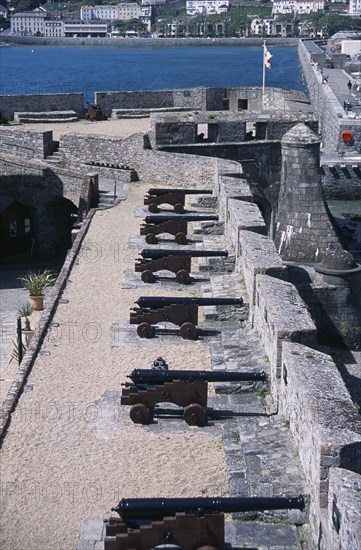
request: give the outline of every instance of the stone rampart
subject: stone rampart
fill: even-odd
[[[341,105],[330,85],[322,82],[322,75],[312,57],[312,53],[309,51],[304,43],[300,40],[298,49],[300,62],[310,98],[312,103],[319,115],[321,133],[323,148],[327,150],[334,151],[343,150],[349,146],[361,149],[361,119],[350,119]],[[354,138],[349,142],[344,142],[341,135],[344,130],[350,130]]]
[[[231,237],[238,256],[237,267],[244,279],[250,306],[250,320],[262,340],[271,368],[271,388],[274,398],[279,404],[279,411],[289,424],[296,443],[305,475],[306,486],[310,496],[310,520],[312,535],[320,550],[358,548],[361,532],[356,527],[360,519],[360,498],[358,492],[361,482],[361,421],[337,368],[331,358],[315,349],[318,343],[316,326],[305,303],[301,298],[295,286],[285,280],[291,268],[283,263],[271,238],[251,230],[236,230],[228,225],[238,224],[231,213],[235,214],[234,203],[247,204],[243,198],[247,194],[244,180],[240,179],[241,169],[238,173],[233,162],[220,161],[219,196],[227,233]],[[325,285],[321,288],[327,294],[326,298],[332,303],[334,290]],[[223,174],[228,174],[226,186],[222,188]],[[345,490],[339,480],[346,478],[347,482]]]
[[[361,476],[348,470],[341,468],[331,468],[329,474],[329,500],[328,509],[329,531],[331,535],[329,549],[334,550],[344,549],[361,548]]]
[[[359,164],[347,162],[343,163],[341,159],[337,164],[333,164],[328,165],[324,163],[321,169],[321,174],[322,186],[325,198],[329,199],[350,200],[361,199],[361,168]]]
[[[291,283],[274,278],[267,275],[256,275],[256,293],[253,316],[253,324],[261,336],[265,350],[270,361],[271,377],[275,389],[277,380],[281,375],[282,342],[287,341],[297,342],[314,348],[317,343],[317,331],[314,323],[305,304],[298,294],[297,290]]]
[[[302,463],[311,497],[310,510],[310,522],[314,532],[322,533],[321,549],[335,548],[328,524],[327,511],[329,492],[330,469],[340,467],[347,469],[353,458],[354,445],[361,452],[361,420],[356,411],[335,364],[329,356],[299,344],[284,341],[282,347],[282,370],[280,384],[279,401],[280,411],[289,423],[290,429],[298,447],[301,463]],[[345,510],[347,502],[351,503],[343,490],[337,490],[340,508]],[[360,459],[353,461],[354,472],[358,474],[355,479],[360,483],[361,466]],[[343,532],[350,543],[354,534],[346,533],[347,529]],[[356,548],[356,546],[345,545],[339,548]]]
[[[84,118],[85,112],[85,101],[83,93],[53,93],[49,94],[31,94],[9,95],[0,95],[0,112],[6,120],[12,120],[15,112],[33,112],[56,111],[75,111],[78,118]]]
[[[256,302],[256,276],[261,274],[266,275],[280,279],[287,280],[287,268],[283,263],[271,238],[253,231],[241,230],[238,235],[238,245],[236,253],[236,268],[243,276],[249,297],[250,313],[250,318],[254,318],[254,310]]]
[[[0,146],[2,154],[17,155],[21,158],[36,159],[43,159],[50,155],[53,149],[53,135],[52,131],[46,131],[28,130],[25,132],[20,132],[15,129],[4,126],[0,126]]]

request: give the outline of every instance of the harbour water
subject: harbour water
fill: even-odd
[[[87,100],[92,101],[94,91],[137,90],[155,90],[175,88],[234,86],[262,86],[262,70],[263,50],[262,46],[223,46],[150,47],[127,48],[86,46],[59,46],[11,45],[10,47],[0,48],[0,94],[26,94],[83,92]],[[266,70],[266,85],[292,89],[305,90],[296,46],[273,46],[268,48],[272,55],[271,68]]]

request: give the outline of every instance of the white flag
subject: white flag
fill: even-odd
[[[272,57],[271,53],[267,50],[266,46],[264,44],[264,61],[265,67],[270,68],[271,68],[271,65],[270,60]]]

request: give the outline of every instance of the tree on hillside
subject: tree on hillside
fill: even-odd
[[[113,28],[115,28],[119,30],[120,34],[125,35],[127,31],[133,31],[137,33],[142,33],[147,31],[147,27],[145,23],[139,19],[133,18],[134,19],[126,20],[115,20],[113,23]]]

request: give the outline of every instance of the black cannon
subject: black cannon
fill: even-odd
[[[156,411],[154,406],[165,402],[175,404],[182,408],[180,412],[189,426],[204,426],[207,420],[208,382],[252,382],[265,381],[266,377],[264,372],[256,372],[194,371],[171,370],[156,368],[151,369],[135,369],[129,376],[133,383],[126,382],[122,390],[121,405],[131,405],[130,417],[134,423],[147,424],[151,421]]]
[[[238,306],[242,306],[243,302],[243,298],[213,298],[191,297],[157,297],[145,296],[140,298],[135,302],[139,307],[133,308],[130,314],[130,324],[138,324],[137,333],[141,338],[151,338],[154,334],[154,328],[151,326],[160,322],[169,322],[174,324],[180,326],[180,334],[183,339],[194,339],[197,337],[198,311],[198,306],[222,306],[227,305]]]
[[[176,280],[181,284],[189,284],[191,281],[190,275],[191,269],[191,263],[192,257],[228,257],[228,251],[194,250],[175,250],[153,249],[143,249],[141,253],[142,259],[137,259],[135,266],[135,272],[141,272],[142,281],[148,283],[153,283],[156,279],[153,273],[162,270],[167,270],[176,274]]]
[[[145,548],[149,549],[171,547],[185,550],[205,548],[215,550],[224,550],[225,544],[224,514],[230,513],[251,512],[277,510],[303,510],[305,506],[305,498],[301,495],[296,497],[236,497],[162,498],[123,499],[111,510],[117,513],[120,517],[110,517],[106,523],[105,550],[129,550],[135,548]]]
[[[159,212],[159,205],[164,204],[169,204],[174,207],[174,211],[178,214],[184,213],[185,195],[200,194],[212,194],[212,190],[206,189],[190,189],[168,188],[150,188],[144,199],[144,205],[148,205],[149,211],[153,213]]]
[[[148,244],[155,244],[158,242],[157,235],[167,233],[174,235],[176,243],[182,245],[187,244],[188,222],[207,221],[218,221],[218,215],[212,214],[194,214],[181,216],[171,215],[162,215],[146,216],[143,224],[140,229],[140,235],[144,235],[145,239]]]

